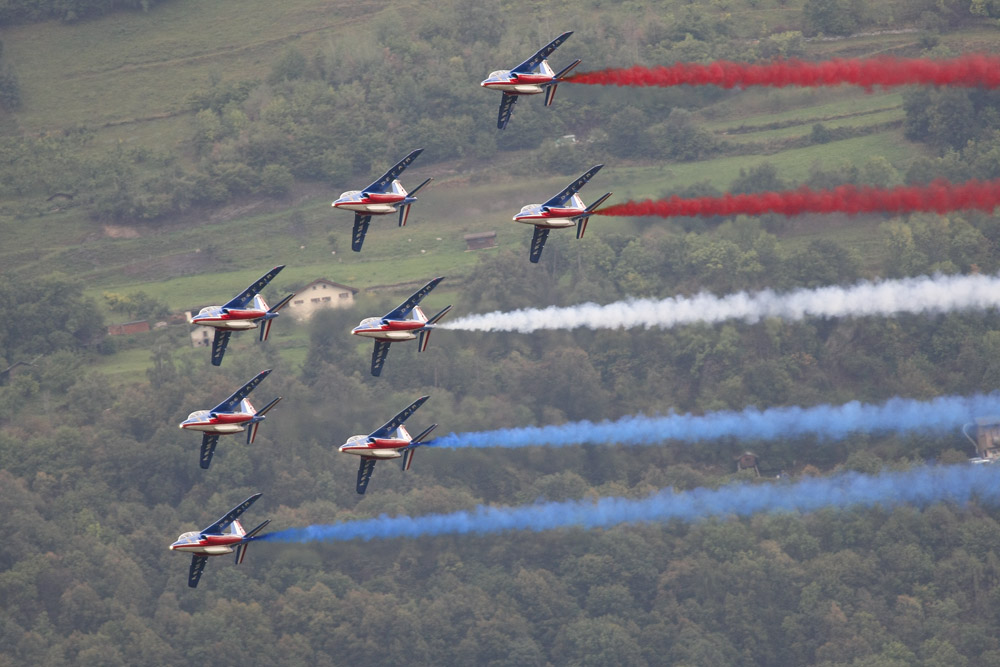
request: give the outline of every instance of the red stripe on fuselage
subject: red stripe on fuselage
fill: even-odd
[[[373,203],[382,204],[399,202],[405,199],[405,195],[394,193],[370,193],[367,197],[363,198],[360,203]]]

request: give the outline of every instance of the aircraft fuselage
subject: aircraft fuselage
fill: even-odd
[[[244,530],[238,521],[234,521],[232,532],[224,534],[202,534],[196,531],[187,532],[179,536],[177,541],[169,546],[169,550],[187,552],[199,555],[210,556],[224,555],[233,553],[233,547],[241,543],[245,534]]]
[[[332,203],[332,207],[363,213],[375,215],[381,215],[394,213],[398,210],[398,206],[406,200],[407,194],[397,179],[392,184],[392,190],[388,192],[377,192],[349,191],[342,193],[340,197]]]
[[[547,85],[553,83],[555,74],[546,61],[541,61],[538,72],[517,73],[506,70],[493,71],[485,80],[481,82],[481,86],[488,89],[495,90],[517,95],[530,95],[544,93]]]
[[[264,310],[252,309],[229,309],[224,312],[222,308],[218,306],[203,308],[199,313],[190,320],[192,324],[212,327],[217,329],[236,330],[245,330],[258,328],[260,319],[268,313]]]
[[[382,459],[398,458],[402,456],[400,449],[407,447],[412,440],[407,433],[405,438],[378,438],[370,439],[369,436],[361,435],[353,436],[343,445],[339,448],[339,452]]]
[[[254,415],[250,413],[241,412],[229,413],[217,413],[213,416],[209,410],[202,410],[193,413],[183,422],[178,426],[182,429],[201,431],[210,433],[227,434],[242,432],[245,430],[245,424],[251,421]]]
[[[397,320],[386,322],[378,320],[374,323],[367,324],[363,323],[352,330],[352,334],[379,340],[386,340],[391,342],[413,340],[417,338],[417,331],[425,327],[427,323],[416,320]]]

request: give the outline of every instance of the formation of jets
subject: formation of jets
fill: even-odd
[[[279,264],[223,305],[205,307],[189,320],[191,324],[215,329],[210,363],[220,367],[233,331],[259,329],[259,340],[267,341],[272,322],[295,295],[290,293],[271,308],[260,293],[285,267]],[[214,408],[193,411],[178,427],[203,433],[198,465],[208,470],[221,435],[247,433],[247,445],[254,442],[259,424],[281,399],[280,395],[257,411],[248,396],[272,371],[264,369]],[[398,214],[398,226],[405,226],[417,192],[433,180],[429,177],[408,193],[398,179],[424,149],[415,149],[366,188],[344,192],[331,206],[354,212],[351,249],[360,253],[373,216]],[[428,319],[419,304],[444,278],[437,276],[384,316],[364,318],[350,333],[374,340],[370,374],[380,377],[391,343],[418,339],[417,351],[425,351],[433,327],[452,309],[450,304]],[[415,449],[423,444],[438,424],[432,424],[413,438],[404,424],[429,397],[423,395],[369,435],[354,435],[339,447],[339,452],[361,457],[355,491],[364,494],[379,459],[401,459],[402,470],[410,470]],[[502,130],[508,125],[518,96],[544,94],[546,107],[552,104],[557,87],[581,61],[577,59],[555,74],[546,59],[573,34],[566,31],[513,69],[493,71],[480,85],[502,92],[497,127]],[[204,529],[182,533],[168,549],[193,554],[187,584],[196,588],[209,557],[234,553],[237,565],[243,561],[248,546],[271,521],[266,520],[248,532],[237,519],[263,494],[255,493]],[[610,191],[586,207],[577,193],[604,166],[597,164],[545,203],[525,205],[512,220],[535,226],[528,259],[537,264],[550,229],[577,227],[577,238],[583,237],[590,216],[611,195]]]

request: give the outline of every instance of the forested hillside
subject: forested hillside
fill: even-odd
[[[442,434],[648,415],[989,393],[1000,384],[1000,314],[987,307],[941,315],[759,321],[655,328],[487,333],[438,330],[422,354],[413,342],[393,345],[382,378],[369,375],[371,343],[348,334],[363,317],[385,313],[433,275],[448,276],[424,304],[428,314],[454,302],[453,318],[472,313],[650,297],[852,284],[863,278],[998,272],[999,220],[983,213],[636,220],[595,217],[584,239],[554,231],[539,265],[527,262],[528,229],[509,221],[522,204],[550,195],[591,164],[608,164],[586,197],[614,189],[615,199],[867,184],[878,186],[1000,176],[1000,98],[980,90],[828,91],[616,90],[561,86],[553,109],[522,99],[507,131],[495,130],[497,97],[476,85],[492,68],[514,65],[564,28],[577,30],[557,58],[583,57],[585,68],[691,60],[896,55],[935,57],[997,46],[991,3],[893,1],[879,10],[840,0],[617,3],[286,3],[287,25],[253,1],[218,27],[214,46],[195,28],[226,6],[175,0],[136,4],[6,3],[0,89],[18,93],[3,115],[0,147],[0,493],[0,665],[273,664],[1000,666],[1000,514],[990,505],[836,509],[618,527],[304,544],[254,543],[245,564],[212,557],[197,589],[187,588],[188,557],[166,549],[178,534],[206,526],[254,491],[265,494],[243,517],[247,528],[271,517],[273,529],[571,499],[642,498],[658,490],[770,484],[852,470],[868,474],[930,463],[963,464],[974,452],[959,431],[852,434],[849,438],[797,437],[506,449],[419,449],[412,470],[380,462],[365,496],[355,492],[358,461],[336,450],[352,434],[370,432],[421,394],[431,398],[407,424],[413,434],[436,422]],[[264,294],[271,303],[319,274],[367,288],[353,309],[320,311],[308,324],[278,317],[268,343],[238,332],[221,368],[213,367],[182,323],[128,336],[108,336],[104,325],[223,301],[276,263],[289,268]],[[425,147],[419,176],[434,175],[405,229],[375,224],[361,255],[349,252],[349,214],[329,210],[336,193],[361,185],[414,147]],[[258,404],[282,396],[250,446],[241,435],[223,437],[208,471],[198,467],[200,434],[176,428],[191,411],[212,406],[265,367],[274,370],[253,395]],[[460,234],[496,226],[500,248],[466,254]],[[60,66],[92,89],[59,97]],[[96,44],[64,60],[55,42]],[[760,470],[736,471],[736,459],[751,450]],[[117,33],[118,52],[91,38]]]

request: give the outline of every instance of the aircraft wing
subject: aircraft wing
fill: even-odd
[[[371,220],[371,215],[365,215],[355,211],[355,217],[352,235],[352,250],[356,252],[360,252]]]
[[[267,369],[259,373],[224,401],[213,408],[210,412],[233,412],[242,400],[246,398],[261,381],[269,375],[272,369]]]
[[[543,206],[554,207],[559,207],[565,205],[568,200],[574,195],[604,166],[600,164],[593,167],[570,184],[559,193],[542,204]]]
[[[550,229],[545,227],[535,226],[530,248],[529,261],[532,263],[538,263],[544,246],[549,234]]]
[[[391,343],[390,341],[375,340],[371,363],[371,374],[376,377],[380,376],[383,367],[388,354]]]
[[[372,192],[383,193],[387,191],[393,181],[399,177],[405,170],[419,155],[423,149],[421,148],[413,151],[397,163],[377,180],[362,190],[367,193]]]
[[[222,306],[222,308],[237,309],[245,308],[250,302],[284,267],[284,265],[279,265],[271,270],[249,286],[238,295]]]
[[[515,103],[517,102],[518,96],[504,92],[501,99],[498,116],[498,121],[497,125],[498,129],[505,129],[512,115]]]
[[[364,494],[374,469],[377,459],[373,457],[362,457],[360,463],[357,479],[356,490],[358,494]]]
[[[200,467],[203,469],[208,469],[210,465],[217,444],[220,436],[217,434],[204,433],[203,436],[200,455]]]
[[[201,531],[202,534],[221,534],[247,509],[263,494],[259,492],[252,495],[224,515],[215,522]]]
[[[194,588],[197,586],[208,560],[208,556],[193,554],[189,571],[188,584],[189,587]]]
[[[534,54],[531,58],[521,63],[511,70],[512,73],[526,73],[530,72],[549,56],[563,43],[573,34],[573,31],[569,31],[560,35]]]
[[[410,313],[420,302],[431,291],[444,279],[443,275],[432,280],[415,292],[402,303],[384,316],[384,319],[399,320],[406,318]]]
[[[422,396],[415,401],[385,424],[368,436],[371,438],[382,438],[386,437],[394,431],[408,419],[430,396]]]
[[[212,365],[220,366],[229,342],[232,331],[221,329],[216,329],[213,340],[212,346],[211,361]]]

